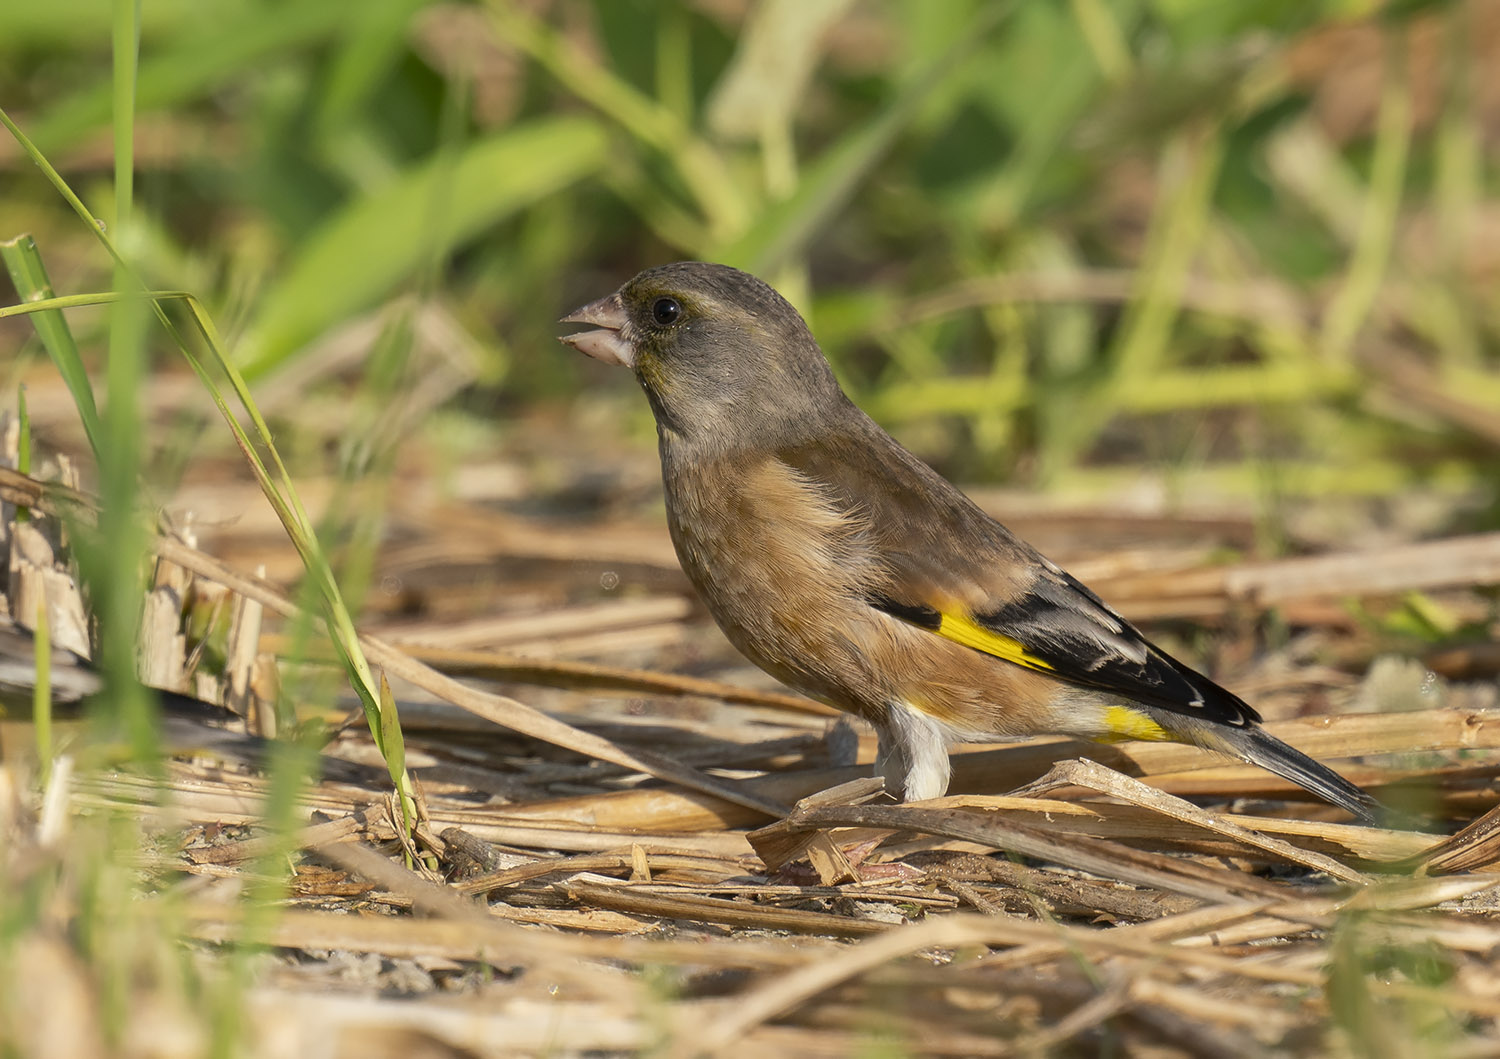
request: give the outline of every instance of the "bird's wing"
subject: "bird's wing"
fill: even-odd
[[[868,598],[874,607],[955,642],[1006,661],[1080,685],[1198,719],[1241,727],[1261,719],[1247,703],[1163,652],[1073,577],[1056,568],[1040,567],[1032,586],[999,602],[958,603],[952,595],[924,592],[917,587],[932,580],[925,568],[919,581],[903,581],[898,562],[891,582],[872,591]]]
[[[880,554],[881,579],[870,585],[866,598],[873,607],[937,635],[1016,665],[1202,721],[1244,727],[1261,719],[1250,705],[1161,650],[1086,587],[994,521],[935,472],[883,435],[846,444],[826,444],[782,456],[858,514]]]

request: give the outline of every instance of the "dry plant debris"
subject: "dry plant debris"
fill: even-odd
[[[38,802],[8,726],[0,792],[6,886],[23,887],[53,871],[71,897],[68,864],[104,820],[130,820],[140,837],[127,869],[138,881],[124,930],[155,924],[212,976],[248,959],[248,1054],[472,1054],[842,1055],[877,1046],[912,1055],[1086,1054],[1108,1045],[1130,1054],[1415,1053],[1452,1044],[1468,1055],[1500,1047],[1497,756],[1500,722],[1491,683],[1406,712],[1283,717],[1272,730],[1419,816],[1429,829],[1351,827],[1272,776],[1174,745],[1087,746],[1062,740],[959,750],[953,796],[916,806],[887,805],[866,777],[871,740],[830,726],[826,711],[771,688],[637,669],[618,660],[691,640],[702,623],[652,544],[627,561],[661,566],[654,595],[550,611],[547,635],[567,641],[571,657],[532,657],[457,633],[467,620],[376,616],[366,648],[403,693],[408,759],[424,795],[415,847],[402,849],[383,772],[353,728],[326,746],[321,777],[303,787],[291,831],[267,830],[275,783],[224,747],[261,747],[248,733],[168,763],[160,776],[90,767],[82,750],[60,758]],[[159,685],[228,704],[260,733],[293,605],[278,587],[166,534],[158,538],[144,667]],[[1335,555],[1162,574],[1138,554],[1123,564],[1123,599],[1199,615],[1210,596],[1227,615],[1260,601],[1313,602],[1330,592],[1358,594],[1369,556]],[[86,652],[89,640],[54,514],[88,511],[85,498],[1,469],[8,601],[77,599],[47,610],[54,642]],[[106,1054],[95,974],[65,940],[76,913],[57,908],[20,950],[35,990],[75,1021],[72,1055]],[[1500,544],[1492,535],[1392,549],[1369,593],[1448,587],[1500,581]],[[147,976],[129,987],[138,1025],[123,1054],[178,1055],[162,1041],[202,1042],[203,1022],[179,985]],[[185,621],[184,599],[217,600],[231,627],[223,671],[209,676]],[[1358,682],[1312,667],[1262,677],[1272,701],[1358,693]],[[499,534],[483,544],[469,536],[471,557],[534,548],[534,537]],[[14,665],[28,612],[9,608],[3,642]],[[501,642],[525,643],[524,614],[489,624]],[[54,685],[79,675],[59,653]],[[650,709],[602,709],[598,694]],[[16,523],[17,503],[39,516]]]

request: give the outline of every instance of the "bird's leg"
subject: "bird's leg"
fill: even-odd
[[[887,790],[904,801],[918,801],[942,796],[946,792],[951,772],[946,735],[940,723],[902,701],[889,704],[883,724],[877,725],[878,745],[875,770],[885,781]]]

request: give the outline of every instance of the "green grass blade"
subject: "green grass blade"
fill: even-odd
[[[97,544],[76,549],[80,566],[94,592],[100,632],[100,663],[108,684],[108,696],[100,702],[122,723],[136,760],[150,765],[159,762],[161,749],[157,737],[154,702],[137,680],[137,657],[143,593],[142,562],[146,547],[146,531],[139,507],[143,428],[140,403],[146,360],[146,307],[137,299],[121,299],[110,305],[105,379],[106,407],[101,419],[103,443],[98,451],[101,504]],[[113,91],[114,207],[118,237],[128,246],[134,235],[134,129],[139,37],[139,0],[114,0],[112,26]],[[115,257],[114,288],[121,292],[136,287],[135,272],[125,259]]]
[[[875,117],[843,138],[806,169],[796,191],[784,201],[770,207],[742,237],[713,253],[715,260],[756,273],[774,273],[790,259],[797,256],[853,194],[856,188],[917,114],[921,103],[1009,12],[1011,4],[993,4],[984,15],[963,27],[963,33],[907,82]]]
[[[361,705],[376,746],[389,764],[387,732],[392,721],[382,711],[373,676],[359,641],[358,634],[331,567],[317,539],[313,523],[292,485],[291,477],[273,441],[270,430],[254,402],[244,377],[226,354],[208,315],[197,298],[188,298],[187,305],[217,369],[227,381],[250,420],[253,433],[246,430],[230,408],[219,383],[185,340],[172,328],[181,351],[199,377],[229,427],[259,485],[298,552],[321,603],[331,639]],[[392,769],[406,821],[414,821],[414,787],[405,769]]]
[[[225,83],[265,69],[269,64],[338,33],[349,15],[344,4],[311,2],[282,5],[272,15],[261,5],[251,5],[231,21],[202,20],[199,30],[162,49],[140,66],[133,94],[137,110],[147,112],[199,99]],[[34,140],[49,152],[65,147],[110,120],[114,105],[114,85],[104,78],[53,107],[34,126]]]
[[[705,219],[706,244],[734,239],[756,221],[753,205],[721,154],[680,120],[673,110],[646,96],[575,43],[512,0],[492,0],[487,6],[494,26],[502,38],[527,54],[569,91],[598,110],[640,143],[661,154],[673,168]]]
[[[157,291],[142,291],[137,293],[101,292],[50,297],[11,306],[0,306],[0,319],[24,315],[41,314],[69,308],[112,304],[128,300],[160,302],[191,299],[192,295],[186,292],[161,290]]]
[[[338,46],[318,103],[317,125],[325,134],[332,133],[358,116],[361,106],[376,92],[391,66],[398,62],[411,30],[410,23],[413,12],[426,5],[427,0],[376,0],[346,9],[348,18],[338,37]]]
[[[333,324],[374,304],[405,278],[420,273],[435,251],[444,252],[500,220],[604,167],[607,140],[598,121],[577,117],[541,120],[468,145],[455,159],[438,157],[376,193],[348,205],[311,236],[264,300],[261,313],[239,356],[246,377],[252,379],[272,369]]]
[[[1409,56],[1399,34],[1391,33],[1387,42],[1386,78],[1379,108],[1369,187],[1365,195],[1359,234],[1343,284],[1328,307],[1320,343],[1322,355],[1334,360],[1347,357],[1378,296],[1393,249],[1412,136],[1413,95],[1405,73]]]
[[[50,358],[69,390],[91,447],[97,459],[102,435],[98,413],[92,389],[76,343],[63,313],[55,309],[33,312],[31,322]],[[38,303],[54,298],[54,292],[34,239],[27,233],[0,242],[0,256],[23,303]]]
[[[25,385],[20,385],[17,391],[18,438],[16,468],[21,474],[30,475],[32,466],[32,441],[31,426],[26,396]],[[23,505],[16,505],[16,522],[24,522],[30,518],[30,509]]]
[[[1131,74],[1134,64],[1124,32],[1114,11],[1101,0],[1071,0],[1070,6],[1090,53],[1100,72],[1110,81],[1118,83]]]
[[[40,591],[35,618],[33,647],[35,680],[33,687],[32,716],[40,773],[41,787],[45,789],[50,779],[53,755],[52,718],[52,705],[50,685],[50,630],[45,593],[45,580],[39,580],[38,585]]]
[[[74,211],[94,233],[116,264],[124,264],[124,260],[114,242],[105,231],[102,223],[82,201],[34,142],[15,122],[4,109],[0,107],[0,122],[11,134],[29,160],[38,168]]]
[[[0,40],[15,53],[62,53],[94,47],[98,44],[99,29],[109,17],[112,0],[50,0],[45,4],[12,3],[0,5]],[[158,39],[177,32],[195,16],[204,15],[202,5],[194,0],[153,0],[142,12],[143,35]],[[251,11],[265,12],[261,0],[217,0],[208,18],[222,24],[242,18]]]
[[[403,734],[400,726],[396,702],[383,672],[379,684],[379,695],[380,728],[386,761],[393,781],[399,789],[401,783],[401,777],[405,769],[405,751]]]
[[[1118,338],[1108,356],[1109,368],[1117,381],[1148,377],[1160,367],[1173,326],[1182,313],[1182,289],[1212,213],[1213,195],[1224,154],[1224,138],[1217,128],[1180,137],[1168,145],[1159,166],[1164,175],[1161,197],[1154,212],[1136,298],[1128,308]]]
[[[330,633],[378,746],[382,743],[378,700],[370,670],[359,645],[352,618],[340,595],[336,581],[312,530],[312,523],[291,485],[291,478],[272,441],[270,430],[251,398],[247,384],[227,355],[209,316],[195,297],[183,297],[200,335],[243,406],[277,473],[274,478],[256,450],[256,445],[227,403],[219,386],[159,299],[149,300],[156,317],[205,386],[300,555],[323,602]],[[144,285],[106,231],[38,148],[1,108],[0,120],[116,262],[118,273],[137,286],[137,291],[86,298],[120,304],[139,303]],[[415,803],[410,777],[403,774],[400,790],[405,815]],[[14,314],[57,308],[70,299],[58,298],[47,303],[13,307]],[[128,614],[119,602],[121,628],[132,629],[139,607]],[[126,569],[118,571],[121,580],[134,574]],[[132,640],[128,657],[132,666],[134,647]],[[116,528],[120,532],[130,532],[131,525]],[[114,659],[114,666],[127,664]]]
[[[141,0],[115,0],[113,25],[112,108],[113,127],[115,208],[118,223],[127,224],[132,216],[134,197],[134,127],[137,99],[137,79],[140,39],[139,23]]]
[[[720,138],[746,143],[758,139],[769,126],[790,127],[805,102],[809,85],[825,49],[829,32],[851,6],[850,0],[769,0],[750,9],[733,59],[719,79],[707,104],[707,123]]]

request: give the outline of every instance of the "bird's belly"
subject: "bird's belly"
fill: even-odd
[[[758,520],[740,520],[734,527],[735,543],[728,546],[722,534],[700,532],[701,523],[674,527],[673,537],[681,565],[715,621],[734,646],[756,664],[793,687],[819,698],[842,698],[836,671],[846,670],[852,661],[849,624],[858,620],[848,586],[839,572],[814,557],[799,553]]]

